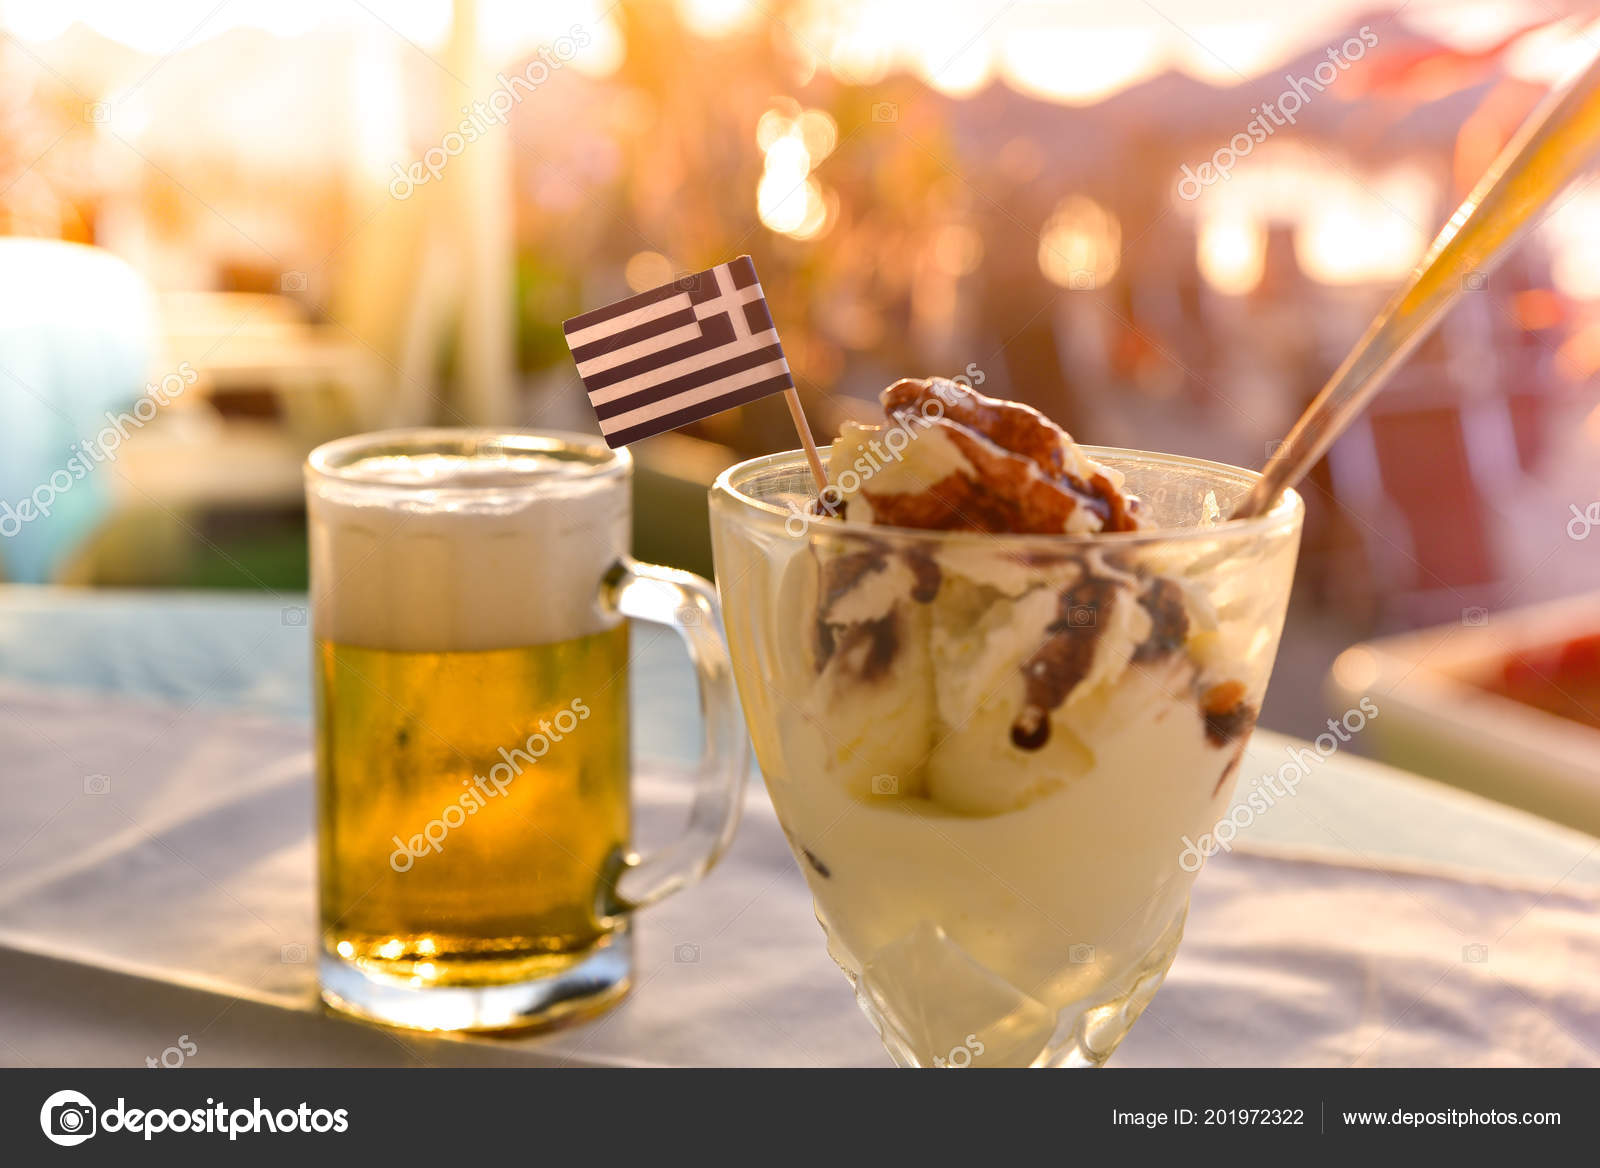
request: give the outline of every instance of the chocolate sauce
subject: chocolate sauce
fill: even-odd
[[[817,856],[808,849],[802,849],[803,854],[808,863],[818,874],[824,878],[831,878],[831,871]]]
[[[937,563],[926,550],[918,548],[910,548],[901,553],[914,576],[914,584],[911,596],[915,602],[924,604],[931,603],[937,595],[942,582],[942,571]]]
[[[1101,531],[1136,531],[1135,504],[1123,496],[1105,474],[1093,473],[1087,482],[1067,470],[1064,452],[1071,439],[1039,411],[1020,403],[990,398],[962,384],[942,379],[903,379],[883,391],[879,398],[889,418],[928,420],[957,447],[973,469],[973,477],[955,473],[911,497],[866,495],[880,523],[937,530],[967,529],[998,533],[1063,533],[1075,511],[1083,507],[1099,517]],[[926,408],[938,402],[939,415],[929,420]]]
[[[1254,726],[1259,711],[1245,700],[1245,688],[1242,682],[1228,681],[1211,687],[1200,696],[1200,703],[1205,722],[1207,736],[1212,745],[1218,748],[1242,741]]]
[[[1247,744],[1241,741],[1231,758],[1219,777],[1212,793],[1213,797],[1218,794],[1225,783],[1238,769],[1242,761]]]
[[[1050,736],[1051,728],[1048,712],[1036,706],[1029,705],[1018,717],[1012,725],[1010,732],[1011,741],[1019,749],[1030,751],[1038,750],[1046,744]]]
[[[1176,583],[1164,577],[1157,577],[1151,580],[1139,598],[1139,603],[1150,616],[1152,624],[1151,634],[1135,649],[1133,661],[1141,663],[1160,660],[1184,647],[1187,639],[1189,624],[1182,591]]]
[[[880,545],[875,542],[862,551],[848,553],[823,561],[820,571],[820,596],[814,630],[814,648],[819,672],[839,649],[839,637],[833,625],[828,622],[827,615],[833,604],[853,589],[866,575],[883,569],[887,562]]]
[[[835,653],[837,646],[837,640],[833,628],[819,612],[814,624],[814,635],[813,642],[817,671],[821,672]]]
[[[1075,475],[1063,473],[1060,480],[1076,495],[1079,506],[1085,507],[1099,517],[1103,531],[1119,530],[1111,525],[1115,511],[1112,500]],[[1103,476],[1095,475],[1093,481],[1106,482]]]
[[[873,508],[875,522],[888,526],[950,531],[961,530],[1003,533],[1027,530],[1022,511],[1014,500],[993,490],[984,482],[953,472],[919,492],[884,494],[863,489],[862,494]],[[1041,529],[1058,532],[1060,527]]]
[[[825,615],[837,601],[852,590],[866,575],[883,570],[887,562],[885,555],[880,545],[875,544],[861,551],[847,553],[827,560],[823,563],[821,575],[821,594],[819,609]]]
[[[1206,713],[1205,718],[1207,736],[1212,745],[1220,748],[1239,740],[1253,728],[1258,712],[1253,706],[1242,702],[1221,714]]]
[[[1059,595],[1056,619],[1046,629],[1047,639],[1022,666],[1026,704],[1011,728],[1011,740],[1020,750],[1040,750],[1050,737],[1049,715],[1090,672],[1098,642],[1120,589],[1116,581],[1086,574],[1079,582]]]
[[[881,392],[880,399],[887,415],[898,416],[907,413],[919,413],[935,399],[940,403],[943,419],[983,436],[1006,451],[1031,462],[1052,477],[1060,475],[1064,468],[1062,452],[1063,431],[1038,411],[1021,403],[988,397],[960,383],[940,378],[928,379],[903,379]]]
[[[1138,504],[1136,500],[1121,493],[1104,474],[1096,473],[1090,479],[1090,493],[1102,500],[1107,509],[1104,530],[1118,532],[1138,530],[1138,521],[1134,514]]]
[[[853,626],[842,639],[841,652],[848,655],[864,642],[867,648],[858,673],[861,680],[869,682],[877,680],[886,674],[895,657],[899,647],[899,630],[896,614],[892,611],[883,617]]]
[[[819,618],[816,624],[816,647],[819,672],[833,656],[849,657],[859,651],[861,656],[856,675],[863,682],[873,682],[885,676],[899,649],[900,637],[896,614],[892,611],[883,617],[841,627],[834,626]]]

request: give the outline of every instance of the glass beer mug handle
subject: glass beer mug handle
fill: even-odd
[[[613,880],[607,882],[612,902],[605,907],[613,914],[628,912],[659,901],[704,876],[730,845],[739,823],[749,759],[749,747],[720,620],[720,610],[713,585],[689,572],[623,560],[614,565],[603,581],[603,603],[625,616],[674,629],[682,638],[698,677],[703,743],[688,824],[682,835],[649,856],[631,855],[623,858]]]

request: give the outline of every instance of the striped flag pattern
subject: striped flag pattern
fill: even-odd
[[[750,256],[745,256],[564,321],[565,336],[608,446],[615,448],[795,386]]]

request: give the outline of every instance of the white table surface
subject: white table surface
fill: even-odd
[[[0,1065],[139,1065],[189,1042],[196,1065],[461,1065],[638,1064],[883,1065],[885,1058],[826,954],[804,890],[757,778],[734,852],[705,883],[642,916],[636,994],[601,1022],[534,1040],[459,1040],[388,1031],[325,1014],[316,1003],[313,966],[293,957],[315,952],[308,710],[309,656],[297,598],[77,593],[0,587],[0,1047]],[[1600,1064],[1600,840],[1347,755],[1336,755],[1242,834],[1240,849],[1207,865],[1172,979],[1113,1062],[1122,1065]],[[641,831],[669,831],[685,804],[674,771],[694,750],[694,690],[675,644],[641,637],[633,675]],[[1278,770],[1296,740],[1258,732],[1242,775]],[[110,776],[105,796],[85,792],[87,774]],[[684,944],[698,947],[695,962],[673,960]]]

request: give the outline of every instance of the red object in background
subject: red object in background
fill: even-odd
[[[1502,696],[1573,721],[1600,728],[1600,634],[1591,634],[1537,650],[1523,651],[1505,661],[1499,677],[1491,679],[1484,687]]]
[[[1417,572],[1410,586],[1416,589],[1456,588],[1482,584],[1496,579],[1497,573],[1481,500],[1462,433],[1460,407],[1451,403],[1431,407],[1375,410],[1371,422],[1385,493],[1405,518]]]
[[[1560,17],[1552,16],[1532,21],[1491,44],[1475,50],[1455,49],[1424,35],[1388,45],[1384,51],[1362,61],[1343,85],[1346,96],[1377,97],[1412,105],[1429,102],[1499,77],[1503,69],[1503,54],[1525,35],[1559,21]],[[1394,30],[1391,25],[1383,34],[1387,41]]]

